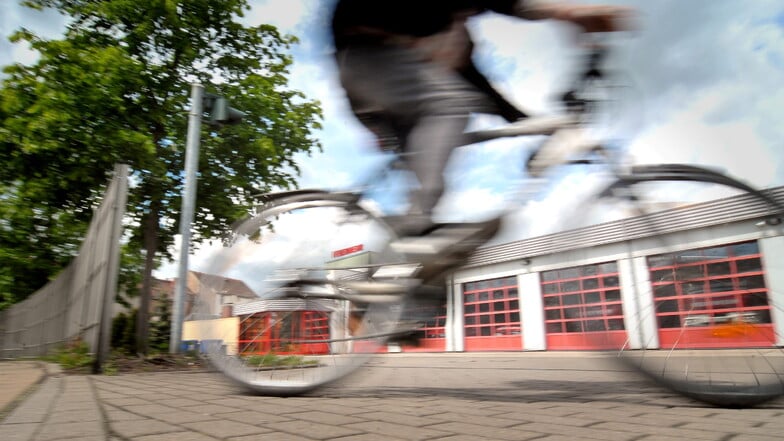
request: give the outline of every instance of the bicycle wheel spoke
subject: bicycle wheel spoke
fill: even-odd
[[[784,205],[770,193],[756,190],[746,184],[712,170],[681,164],[637,166],[607,187],[600,198],[619,196],[636,213],[635,228],[627,231],[630,238],[649,237],[648,248],[661,250],[659,254],[646,252],[650,280],[635,280],[637,294],[650,289],[650,306],[638,310],[634,317],[638,330],[648,326],[649,338],[640,338],[640,349],[630,344],[631,335],[618,351],[619,358],[658,383],[684,395],[713,404],[725,406],[745,406],[757,404],[784,394],[784,352],[778,347],[784,340],[777,330],[775,318],[784,316],[779,300],[781,293],[772,291],[776,286],[767,284],[762,274],[778,269],[761,267],[763,253],[756,241],[743,238],[727,240],[727,233],[716,227],[703,230],[696,245],[684,245],[696,241],[685,232],[670,230],[657,213],[648,213],[644,201],[658,183],[681,182],[726,187],[745,194],[749,204],[764,204],[768,215],[764,225],[777,225],[784,214]],[[647,228],[647,234],[640,235],[641,228]]]
[[[385,349],[384,341],[395,332],[397,317],[391,305],[399,304],[407,290],[406,284],[374,279],[372,274],[384,264],[404,261],[383,248],[392,236],[390,231],[379,219],[351,204],[355,195],[296,192],[285,198],[268,201],[267,209],[237,224],[231,238],[216,256],[213,273],[200,278],[200,304],[206,309],[202,314],[206,319],[192,325],[200,334],[200,340],[217,342],[204,347],[205,356],[225,375],[250,390],[261,394],[280,395],[301,394],[347,375],[375,353]],[[215,309],[219,294],[237,294],[239,286],[253,294],[236,300],[231,314]],[[358,241],[360,253],[340,259],[338,251],[353,243],[347,241]]]

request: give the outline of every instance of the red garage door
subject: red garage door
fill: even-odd
[[[661,346],[667,348],[712,348],[773,346],[775,339],[760,253],[757,241],[722,246],[698,249],[649,257],[648,262],[655,303]]]
[[[547,349],[564,350],[579,350],[621,347],[626,338],[617,263],[612,262],[541,272],[541,287],[544,302]]]
[[[329,350],[329,316],[326,312],[314,311],[268,311],[256,313],[243,317],[240,326],[239,350],[242,355],[263,354],[271,353],[286,355],[296,354],[302,355],[328,354]],[[324,343],[318,342],[324,339]]]
[[[463,284],[464,306],[465,341],[465,351],[521,350],[523,346],[521,331],[520,310],[518,296],[517,277],[508,277]]]

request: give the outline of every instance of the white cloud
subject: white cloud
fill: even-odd
[[[623,72],[631,84],[612,120],[620,129],[630,153],[640,162],[692,162],[719,167],[760,186],[784,185],[784,126],[779,121],[784,102],[784,27],[784,4],[779,0],[691,0],[687,2],[676,0],[611,0],[640,8],[641,28],[631,39],[621,40],[612,64]],[[322,103],[325,128],[318,133],[326,152],[301,159],[303,187],[346,188],[360,181],[378,164],[379,156],[368,133],[357,123],[345,102],[328,49],[326,3],[307,0],[253,0],[246,21],[253,24],[269,23],[298,36],[302,42],[291,51],[295,56],[290,85]],[[471,28],[478,40],[477,62],[495,84],[515,102],[534,112],[554,112],[553,94],[558,92],[577,62],[565,26],[550,22],[528,23],[495,15],[472,21]],[[442,213],[467,218],[477,215],[475,201],[489,208],[503,206],[507,198],[503,183],[517,178],[511,169],[522,166],[522,159],[535,140],[514,140],[461,149],[449,167],[453,189],[441,203]],[[553,220],[569,217],[569,201],[582,199],[590,178],[578,173],[551,185],[545,196],[530,202],[516,215],[517,232],[507,235],[510,240],[552,230]],[[0,18],[0,30],[5,36],[18,26],[62,30],[63,19],[22,9],[15,4]],[[21,47],[2,43],[0,51],[1,60],[28,60],[31,54]],[[663,199],[674,196],[672,186],[656,197]]]
[[[510,215],[498,237],[494,238],[492,243],[497,244],[551,233],[564,230],[607,221],[620,215],[618,211],[598,210],[593,210],[594,196],[598,190],[608,183],[608,176],[603,174],[572,173],[557,182],[549,184],[538,193],[529,195],[529,199],[520,201],[522,207]]]
[[[631,39],[621,42],[612,65],[626,74],[629,86],[610,121],[637,162],[679,162],[706,165],[722,169],[757,186],[784,185],[784,144],[784,127],[780,123],[780,109],[784,107],[784,43],[784,28],[779,17],[784,16],[784,5],[774,1],[746,2],[729,0],[720,2],[701,0],[684,2],[666,1],[652,2],[615,2],[636,5],[641,12],[642,29]],[[499,22],[475,27],[486,36],[487,53],[502,57],[502,63],[486,62],[485,67],[498,70],[491,73],[492,79],[509,78],[498,83],[523,105],[536,110],[549,111],[547,102],[574,61],[560,29],[525,29],[524,37],[519,37],[522,26]],[[585,177],[578,175],[565,178],[543,199],[531,202],[514,217],[515,232],[507,232],[506,239],[511,240],[552,231],[551,220],[568,216],[569,200],[582,198]],[[687,188],[679,184],[664,186],[649,194],[653,202],[671,202],[685,199],[708,198],[727,195],[714,187]],[[591,221],[608,220],[624,213],[612,211]]]
[[[722,100],[717,94],[712,93],[678,112],[674,112],[666,122],[649,128],[641,134],[631,145],[629,150],[636,163],[679,163],[698,164],[722,170],[731,175],[747,180],[755,186],[764,187],[776,184],[777,173],[781,163],[773,159],[781,153],[773,150],[777,147],[764,141],[755,126],[755,121],[750,118],[740,119],[717,123],[710,123],[707,118],[721,105]]]
[[[477,188],[470,188],[462,191],[446,193],[437,208],[436,218],[442,222],[475,222],[485,220],[494,216],[507,207],[508,202],[503,195],[489,189]]]
[[[304,19],[308,17],[309,13],[312,9],[313,2],[304,0],[251,0],[252,9],[246,13],[245,18],[248,22],[255,24],[260,24],[262,23],[274,25],[284,33],[292,33],[302,24]]]
[[[382,251],[385,244],[386,235],[374,222],[356,220],[346,223],[345,212],[339,209],[324,207],[281,214],[274,219],[274,228],[270,230],[263,230],[260,241],[253,241],[243,237],[239,239],[229,247],[224,247],[218,244],[203,249],[190,263],[189,268],[210,273],[219,274],[244,281],[249,287],[261,295],[266,287],[265,277],[276,270],[285,269],[317,268],[325,262],[332,259],[332,252],[361,244],[365,250]]]
[[[38,53],[30,49],[29,45],[24,42],[13,44],[7,40],[10,35],[20,29],[25,28],[44,38],[57,38],[64,32],[66,19],[53,10],[48,9],[41,11],[21,7],[16,1],[13,5],[6,5],[0,17],[0,56],[0,60],[3,65],[14,63],[32,64],[38,59]]]
[[[472,33],[476,41],[475,59],[479,68],[483,70],[494,85],[514,103],[526,110],[536,113],[548,113],[554,111],[552,99],[552,94],[559,91],[563,86],[566,74],[571,67],[573,49],[568,43],[568,36],[564,32],[565,27],[551,22],[528,22],[498,15],[490,15],[475,20],[471,25]]]

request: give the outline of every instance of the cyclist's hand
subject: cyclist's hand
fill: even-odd
[[[576,25],[584,32],[606,32],[631,30],[634,28],[633,21],[635,15],[633,9],[624,7],[608,6],[574,6],[570,10],[567,16],[566,20]]]

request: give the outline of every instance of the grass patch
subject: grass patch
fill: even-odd
[[[285,356],[281,356],[270,353],[262,355],[252,355],[244,357],[246,362],[250,365],[262,367],[290,367],[315,365],[319,362],[315,360],[307,360],[302,356],[293,355]]]
[[[110,376],[128,373],[160,372],[165,371],[200,371],[204,369],[204,363],[195,353],[181,354],[156,353],[145,356],[139,354],[133,355],[124,353],[120,351],[112,351],[108,358],[101,366],[101,374]],[[95,355],[90,353],[88,345],[83,342],[74,342],[63,346],[52,354],[42,357],[41,360],[60,365],[64,373],[79,375],[93,373],[93,365],[95,361]]]
[[[193,371],[202,370],[204,367],[202,360],[194,354],[180,354],[154,353],[146,356],[138,354],[133,355],[115,351],[103,366],[103,373],[106,375],[115,375],[127,373],[161,372],[170,371]]]
[[[110,376],[114,376],[118,374],[119,373],[119,369],[117,364],[115,360],[110,360],[103,364],[102,369],[102,373],[105,375]]]
[[[85,341],[77,340],[69,343],[57,350],[54,354],[43,357],[45,361],[59,364],[65,370],[74,370],[86,368],[92,364],[95,360],[94,355],[90,352],[89,347]]]

